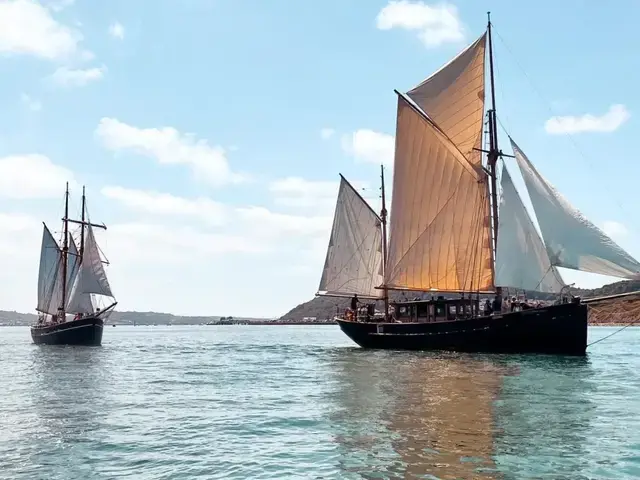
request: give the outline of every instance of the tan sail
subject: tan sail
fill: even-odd
[[[487,177],[481,167],[470,163],[450,139],[399,94],[396,137],[390,240],[385,278],[386,285],[392,289],[455,291],[493,291],[494,286]]]
[[[477,165],[481,163],[481,153],[473,148],[481,148],[484,113],[485,68],[486,32],[444,67],[411,90],[406,95],[417,104],[449,138],[471,163]]]

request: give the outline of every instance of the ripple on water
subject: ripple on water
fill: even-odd
[[[38,347],[31,345],[27,328],[3,328],[0,343],[2,362],[0,409],[0,478],[23,479],[224,479],[348,479],[475,478],[479,479],[560,478],[640,478],[640,381],[635,346],[640,338],[640,329],[630,329],[595,347],[588,359],[561,359],[550,357],[484,356],[368,351],[353,347],[336,327],[313,327],[122,327],[105,332],[103,348]],[[609,329],[591,330],[590,337],[604,336]]]

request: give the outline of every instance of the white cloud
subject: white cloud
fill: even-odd
[[[237,235],[205,232],[189,226],[178,226],[159,223],[122,223],[107,227],[108,231],[99,235],[105,237],[109,247],[108,258],[112,264],[153,263],[160,265],[167,263],[201,263],[204,257],[214,256],[237,253],[262,253],[268,250],[261,242],[255,242],[250,238]]]
[[[268,236],[279,236],[291,234],[296,235],[314,235],[326,233],[331,226],[332,221],[332,217],[328,216],[308,216],[292,215],[273,212],[262,206],[251,206],[247,207],[240,207],[235,210],[245,224],[251,226],[251,230],[255,235]]]
[[[598,116],[591,114],[586,114],[579,116],[556,116],[548,119],[545,125],[546,132],[550,134],[570,134],[586,132],[612,132],[616,130],[630,118],[630,114],[624,105],[616,104],[611,106],[605,114]]]
[[[387,30],[398,28],[418,32],[419,37],[427,48],[436,47],[444,43],[459,42],[464,40],[464,30],[456,6],[446,3],[441,3],[434,5],[428,5],[421,1],[399,0],[401,1],[391,1],[377,14],[376,23],[378,29]]]
[[[51,79],[58,85],[66,87],[79,87],[87,85],[89,83],[101,80],[108,69],[104,66],[85,69],[72,69],[65,67],[60,67],[51,75]]]
[[[39,111],[42,109],[42,105],[40,101],[37,100],[32,98],[28,95],[24,93],[22,93],[20,97],[21,100],[29,110],[34,111]]]
[[[360,129],[349,135],[343,136],[342,141],[343,150],[348,154],[353,156],[360,161],[389,166],[393,165],[394,152],[395,146],[395,140],[393,136],[383,133],[381,133],[366,129]]]
[[[25,155],[13,155],[0,158],[0,196],[15,199],[40,198],[51,198],[62,197],[66,181],[70,183],[70,188],[77,186],[73,172],[66,168],[53,164],[48,157],[38,154],[27,154]]]
[[[280,205],[298,207],[315,207],[324,206],[328,203],[335,203],[339,183],[336,181],[311,181],[298,177],[288,177],[271,182],[269,186],[269,191],[274,195],[275,203]]]
[[[606,234],[614,239],[620,239],[624,237],[628,234],[628,230],[625,225],[615,221],[604,221],[602,228]]]
[[[321,138],[325,140],[329,139],[334,136],[335,132],[335,130],[331,128],[322,128],[320,132]]]
[[[219,146],[212,146],[205,140],[200,140],[191,134],[182,134],[173,127],[151,128],[140,128],[126,124],[114,118],[102,118],[95,132],[96,136],[106,148],[115,152],[124,151],[130,151],[156,160],[161,164],[180,164],[190,166],[197,177],[201,177],[213,186],[219,186],[230,183],[238,183],[246,179],[243,176],[233,172],[230,167],[227,159],[225,150]]]
[[[112,37],[120,40],[124,39],[125,34],[125,30],[123,26],[123,25],[116,21],[110,25],[108,31],[109,33]]]
[[[56,12],[61,11],[71,6],[75,3],[75,0],[47,0],[42,3],[47,7]]]
[[[274,198],[274,202],[279,205],[302,208],[312,208],[322,210],[331,209],[335,206],[339,185],[339,181],[316,181],[308,180],[298,177],[288,177],[270,182],[269,189]],[[377,192],[373,192],[366,182],[358,181],[352,181],[352,186],[357,189],[362,196],[368,200],[372,200],[376,198]]]
[[[78,47],[83,37],[79,32],[60,23],[52,17],[50,11],[37,2],[29,0],[1,0],[0,5],[0,52],[7,54],[28,54],[50,60],[68,59],[82,53]]]
[[[172,215],[193,217],[212,225],[221,225],[225,223],[227,211],[224,205],[207,198],[202,197],[194,199],[189,199],[168,194],[151,191],[144,191],[124,188],[119,186],[104,186],[101,191],[102,195],[114,200],[131,209],[159,215]]]
[[[327,215],[295,215],[273,212],[263,206],[244,206],[238,207],[221,203],[202,197],[194,199],[186,198],[163,193],[129,189],[117,186],[107,186],[102,189],[103,195],[135,211],[149,213],[162,217],[174,216],[201,220],[210,226],[227,226],[225,232],[252,238],[256,236],[277,237],[294,234],[301,238],[320,233],[326,233],[331,223],[331,218]]]

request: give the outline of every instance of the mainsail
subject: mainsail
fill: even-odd
[[[505,166],[502,170],[501,186],[502,192],[499,209],[499,219],[498,240],[496,256],[496,285],[526,290],[553,293],[559,293],[565,285],[556,267],[552,266],[544,245],[517,191]]]
[[[71,313],[93,313],[94,309],[91,294],[113,297],[100,254],[95,238],[91,224],[87,224],[87,229],[82,260],[72,288],[67,307],[67,311]]]
[[[382,285],[382,243],[381,220],[361,196],[342,175],[335,211],[333,225],[318,294],[333,296],[349,296],[356,294],[364,298],[381,298],[384,291],[374,288]]]
[[[633,258],[600,229],[588,220],[575,208],[541,176],[524,153],[512,139],[511,144],[531,200],[551,263],[555,266],[623,278],[636,278],[640,273],[640,263]]]
[[[493,291],[493,267],[491,259],[491,244],[488,196],[485,173],[476,165],[472,164],[446,135],[427,117],[407,101],[403,95],[398,95],[398,105],[392,202],[393,208],[390,224],[390,241],[384,281],[389,288],[422,291],[434,290],[445,291]]]
[[[62,262],[61,249],[45,224],[43,230],[39,268],[38,281],[38,296],[36,309],[42,313],[55,314],[61,305],[61,291],[60,293],[61,284],[59,277],[61,274],[61,260]]]

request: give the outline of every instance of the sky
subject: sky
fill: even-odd
[[[379,164],[387,165],[387,188],[391,187],[397,90],[406,91],[434,72],[485,31],[487,9],[493,13],[498,118],[539,170],[567,199],[636,258],[640,258],[640,222],[633,207],[640,203],[638,148],[640,97],[637,87],[639,75],[640,2],[620,0],[614,9],[604,3],[573,0],[528,2],[463,0],[451,2],[324,0],[313,2],[282,0],[112,0],[105,2],[82,0],[0,0],[0,269],[0,309],[34,312],[39,251],[44,220],[57,235],[61,234],[65,182],[70,182],[72,213],[79,214],[81,187],[86,184],[90,221],[107,224],[107,230],[96,234],[109,264],[108,274],[120,310],[157,311],[186,315],[278,316],[317,293],[341,173],[358,187],[375,208],[379,208]],[[563,271],[567,282],[590,288],[617,280],[594,275]],[[514,178],[520,173],[507,163]],[[522,180],[513,178],[522,193]]]

